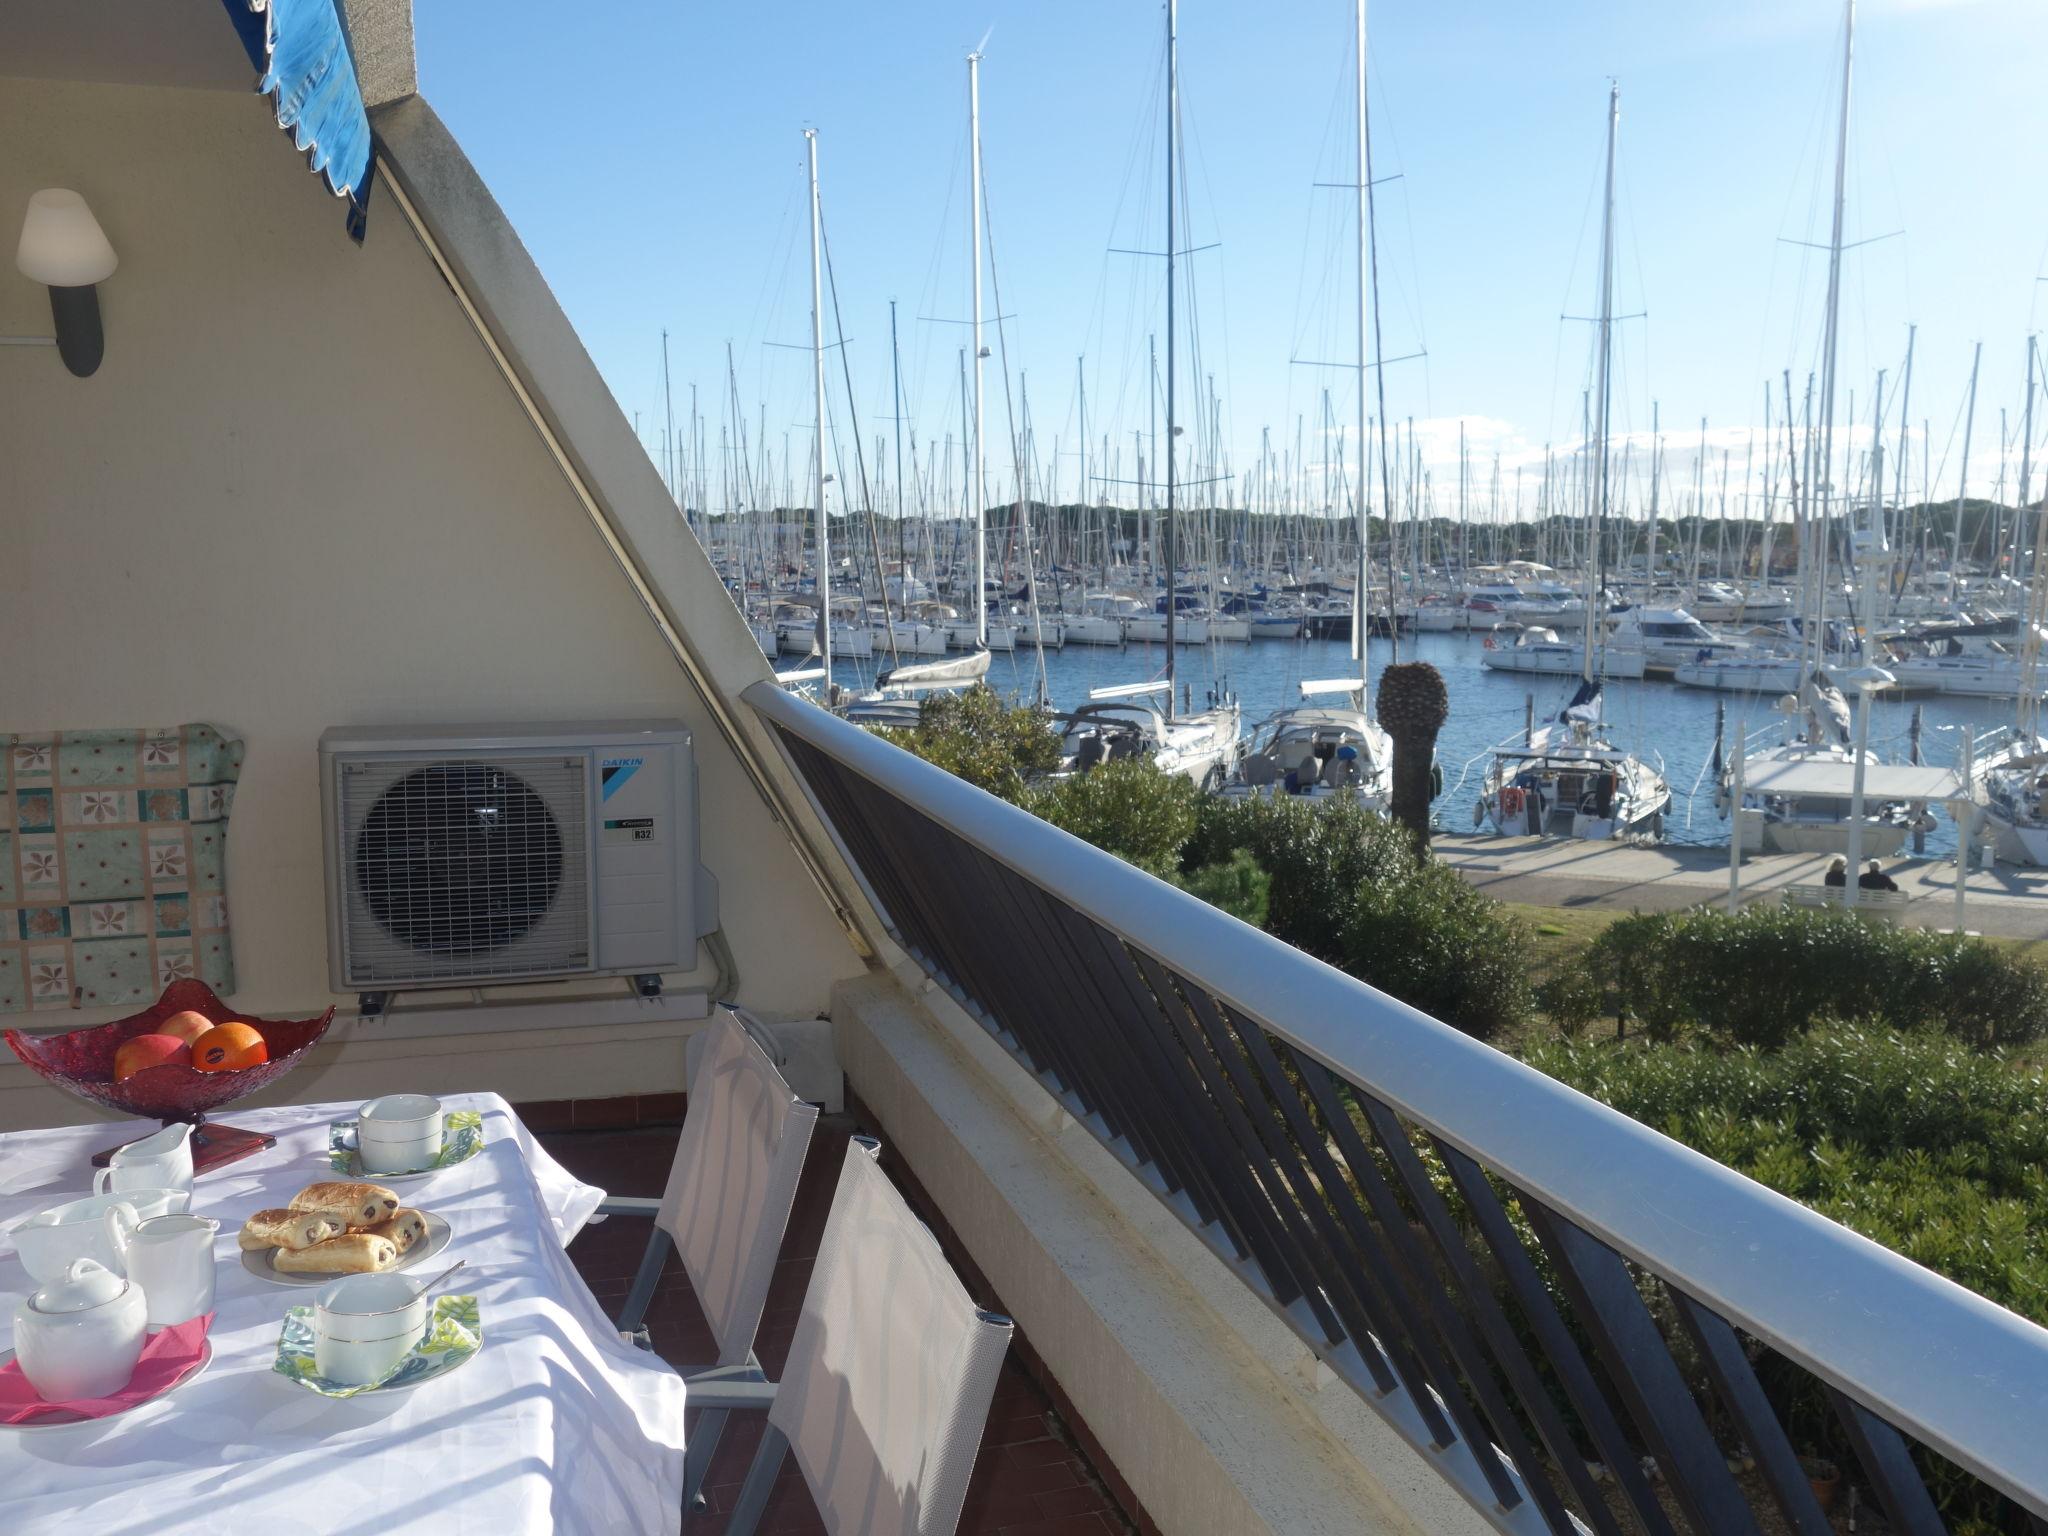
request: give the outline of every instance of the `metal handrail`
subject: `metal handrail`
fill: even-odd
[[[1610,1108],[908,753],[762,682],[741,695],[757,712],[1172,969],[1316,1060],[1986,1482],[2036,1508],[2048,1508],[2048,1331]]]

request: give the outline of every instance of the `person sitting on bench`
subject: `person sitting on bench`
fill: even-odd
[[[1847,862],[1845,856],[1836,856],[1830,864],[1823,878],[1823,885],[1830,887],[1839,888],[1846,885]]]
[[[1871,859],[1857,881],[1859,888],[1880,891],[1897,892],[1900,888],[1896,881],[1883,871],[1879,860]]]

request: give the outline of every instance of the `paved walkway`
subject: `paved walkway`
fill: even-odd
[[[1513,903],[1560,907],[1598,906],[1623,910],[1671,910],[1725,899],[1730,886],[1727,849],[1440,833],[1431,838],[1435,855],[1488,895]],[[2011,938],[2048,940],[2048,871],[1997,864],[1991,870],[1973,869],[1966,880],[1966,929]],[[1884,865],[1912,901],[1903,920],[1921,927],[1953,928],[1955,866],[1949,859],[1900,857]],[[1824,855],[1757,854],[1746,857],[1741,871],[1742,900],[1775,899],[1787,884],[1820,882],[1829,859]]]

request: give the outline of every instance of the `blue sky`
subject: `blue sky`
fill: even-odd
[[[666,327],[680,422],[694,381],[715,455],[731,344],[743,411],[780,460],[809,452],[809,373],[809,330],[803,127],[818,128],[825,209],[859,425],[869,450],[890,425],[889,300],[896,299],[907,415],[923,451],[959,433],[958,348],[967,311],[965,53],[986,33],[982,134],[999,282],[1012,389],[1027,379],[1040,468],[1071,498],[1079,475],[1076,358],[1084,354],[1092,440],[1110,434],[1116,461],[1094,472],[1135,476],[1133,433],[1148,424],[1145,339],[1163,328],[1161,264],[1108,251],[1159,245],[1163,223],[1160,149],[1163,6],[1141,0],[708,6],[614,1],[577,26],[535,0],[428,0],[416,8],[423,87],[506,208],[624,407],[658,448],[662,410],[660,332]],[[1718,0],[1708,5],[1379,0],[1370,14],[1375,174],[1401,177],[1380,190],[1384,352],[1428,354],[1388,370],[1388,415],[1415,421],[1440,508],[1453,491],[1459,422],[1466,424],[1480,494],[1498,452],[1507,485],[1520,465],[1532,495],[1546,443],[1576,440],[1590,328],[1559,318],[1593,308],[1607,79],[1622,86],[1618,264],[1619,342],[1614,427],[1645,434],[1658,401],[1674,479],[1689,482],[1700,417],[1710,421],[1709,490],[1727,448],[1738,488],[1765,381],[1817,367],[1825,256],[1783,242],[1826,239],[1842,14],[1838,0]],[[2025,337],[2048,307],[2048,145],[2038,91],[2048,11],[2038,0],[1863,0],[1859,13],[1847,238],[1886,238],[1846,258],[1839,388],[1865,419],[1876,369],[1900,370],[1909,322],[1919,325],[1909,420],[1928,420],[1937,493],[1953,493],[1972,344],[1986,344],[1970,482],[1991,490],[2001,405],[2018,437]],[[1323,389],[1336,422],[1353,420],[1353,376],[1294,361],[1352,356],[1353,236],[1349,195],[1312,186],[1352,176],[1351,5],[1342,0],[1255,5],[1186,0],[1180,15],[1192,239],[1220,244],[1192,259],[1200,395],[1213,373],[1230,467],[1250,467],[1262,437],[1316,462]],[[1008,486],[1004,379],[988,371],[992,475]],[[837,357],[831,382],[841,454],[852,450]]]

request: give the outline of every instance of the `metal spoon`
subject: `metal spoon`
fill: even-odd
[[[466,1258],[457,1261],[432,1279],[421,1284],[417,1294],[423,1296],[455,1272],[466,1265]]]

